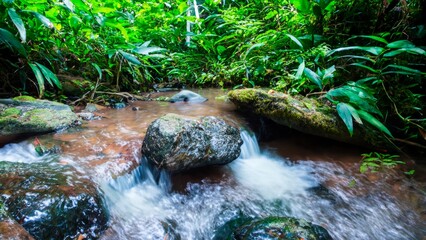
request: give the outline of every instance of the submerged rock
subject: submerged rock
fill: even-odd
[[[297,130],[305,133],[348,143],[370,147],[389,147],[389,143],[384,141],[385,137],[376,130],[365,125],[354,125],[354,135],[351,137],[345,125],[338,115],[336,109],[329,106],[314,99],[297,96],[292,96],[287,94],[275,92],[270,92],[260,89],[241,89],[228,92],[229,98],[240,110],[250,112],[262,117],[266,117],[277,123]]]
[[[4,203],[4,208],[10,217],[20,224],[36,239],[76,239],[81,233],[91,239],[96,238],[106,227],[108,219],[108,214],[103,199],[94,183],[86,178],[78,176],[76,170],[70,167],[52,163],[26,163],[0,162],[0,195],[1,199]]]
[[[303,220],[289,217],[267,217],[265,218],[259,219],[237,218],[228,222],[218,230],[216,232],[214,239],[217,240],[248,240],[255,239],[298,240],[302,239],[307,240],[331,240],[332,238],[327,231],[327,230],[320,226],[307,222]]]
[[[189,102],[200,103],[208,100],[208,99],[194,92],[187,90],[183,90],[178,93],[172,96],[169,101],[173,103],[176,102]]]
[[[39,100],[26,96],[22,96],[11,99],[0,99],[1,108],[0,109],[0,136],[3,136],[6,140],[5,136],[20,134],[31,134],[51,132],[69,127],[77,123],[78,119],[77,115],[71,111],[70,107],[64,104],[45,100]]]
[[[175,114],[168,114],[152,122],[148,128],[142,147],[142,154],[153,164],[159,168],[174,172],[211,165],[226,164],[234,160],[240,155],[242,142],[239,129],[229,124],[220,118],[211,116],[198,118],[190,118]]]

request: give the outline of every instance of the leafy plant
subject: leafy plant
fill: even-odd
[[[362,161],[360,167],[360,173],[364,173],[368,171],[374,172],[378,172],[384,168],[393,168],[399,165],[403,165],[407,164],[404,161],[400,160],[400,156],[398,155],[385,154],[385,153],[372,152],[370,153],[361,154],[362,158]],[[411,175],[415,173],[414,172],[413,170],[408,172],[407,173]]]
[[[410,66],[422,66],[422,64],[417,64],[410,56],[422,58],[426,57],[426,51],[416,46],[408,40],[401,40],[389,42],[383,37],[370,35],[362,35],[353,37],[348,40],[358,39],[362,39],[378,43],[378,45],[368,46],[350,46],[338,48],[329,52],[327,56],[334,60],[339,60],[346,59],[349,66],[357,67],[362,73],[361,78],[351,85],[329,91],[327,97],[336,104],[340,104],[337,108],[339,114],[344,121],[351,135],[353,130],[351,116],[358,122],[361,117],[383,132],[390,136],[390,132],[373,115],[382,117],[376,106],[377,100],[365,91],[366,89],[377,94],[382,102],[389,102],[389,106],[398,117],[405,123],[410,124],[419,129],[424,130],[423,120],[411,117],[416,114],[422,116],[422,106],[415,107],[424,95],[413,93],[419,90],[414,88],[420,85],[420,81],[426,76],[426,73]],[[397,89],[395,88],[403,89],[409,97],[407,97],[396,100],[396,95],[394,90],[390,93],[390,89]],[[345,96],[351,101],[335,101],[337,97],[341,97]],[[336,56],[336,54],[341,52],[350,54]],[[400,112],[402,107],[405,113]],[[407,110],[405,106],[412,108]],[[388,109],[385,104],[384,109]],[[355,114],[358,113],[359,117]]]
[[[351,136],[353,135],[354,127],[353,120],[359,124],[363,124],[363,120],[367,122],[392,138],[392,134],[390,132],[374,115],[378,116],[383,117],[376,104],[377,99],[373,97],[369,90],[361,85],[354,83],[348,83],[350,84],[338,88],[332,89],[327,92],[326,96],[332,103],[336,105],[337,112],[345,124]]]

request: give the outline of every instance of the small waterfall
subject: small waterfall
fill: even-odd
[[[243,145],[241,147],[241,151],[240,158],[242,158],[244,159],[260,155],[260,150],[259,145],[256,138],[253,133],[250,132],[246,130],[242,130],[241,133],[241,137],[243,141]]]

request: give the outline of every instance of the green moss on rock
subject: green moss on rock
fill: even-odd
[[[11,117],[20,115],[21,111],[22,110],[12,107],[10,108],[8,108],[0,112],[0,119],[3,118],[7,117]]]
[[[36,99],[30,96],[19,96],[14,98],[13,99],[13,100],[18,101],[36,101]]]
[[[349,143],[360,145],[382,147],[387,147],[388,144],[382,140],[381,134],[363,125],[359,125],[355,126],[354,136],[350,136],[346,127],[338,115],[336,109],[314,99],[308,98],[301,96],[291,96],[287,94],[259,89],[239,89],[228,92],[229,99],[241,110],[254,113],[260,116],[268,118],[279,124],[292,128],[305,133],[315,135]]]

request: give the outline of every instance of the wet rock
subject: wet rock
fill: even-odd
[[[236,105],[239,110],[255,114],[261,117],[265,117],[277,123],[305,133],[344,142],[363,146],[381,148],[391,148],[392,146],[381,133],[365,124],[361,125],[358,124],[354,125],[354,135],[351,137],[345,125],[338,115],[336,109],[314,99],[308,98],[301,96],[292,96],[287,94],[259,89],[239,89],[228,92],[228,95],[231,101]]]
[[[17,222],[10,219],[6,219],[4,220],[0,220],[0,239],[15,240],[34,240],[34,238],[20,225]]]
[[[331,240],[332,238],[327,231],[327,230],[320,226],[309,223],[303,220],[289,217],[265,217],[267,218],[258,219],[238,218],[230,221],[216,231],[214,239],[219,240],[225,239],[230,240],[272,239],[298,240],[302,239],[307,240]]]
[[[240,154],[242,142],[238,128],[229,124],[220,118],[211,116],[198,118],[190,118],[175,114],[168,114],[152,122],[148,128],[142,147],[142,154],[147,158],[149,162],[160,168],[175,172],[211,165],[226,164],[236,159]]]
[[[90,239],[97,238],[106,227],[108,219],[108,214],[104,204],[104,201],[94,183],[82,176],[78,175],[76,170],[70,167],[57,164],[53,162],[47,163],[38,162],[30,164],[26,163],[0,162],[0,196],[4,204],[5,209],[10,217],[20,224],[36,239],[76,239],[81,233]]]
[[[78,118],[76,114],[72,112],[69,106],[60,103],[44,100],[40,100],[25,96],[22,96],[11,99],[0,99],[0,103],[2,103],[4,107],[0,110],[0,136],[4,136],[20,134],[31,134],[51,132],[72,126],[78,122]]]
[[[208,100],[208,99],[194,92],[187,90],[183,90],[178,93],[172,96],[169,101],[173,103],[176,102],[189,102],[200,103]]]

